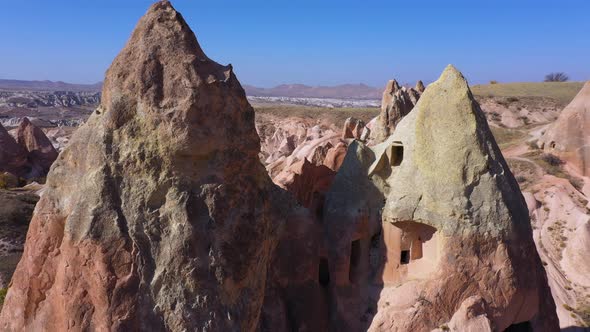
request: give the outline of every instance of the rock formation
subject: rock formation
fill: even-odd
[[[76,133],[50,170],[45,189],[32,218],[23,255],[14,274],[0,317],[1,330],[178,331],[428,331],[447,325],[460,330],[471,328],[498,332],[513,327],[550,331],[557,330],[555,308],[535,246],[525,201],[494,140],[484,116],[462,75],[451,66],[420,96],[416,90],[400,88],[394,80],[388,86],[378,132],[383,142],[371,148],[356,139],[343,140],[339,133],[313,126],[304,137],[282,134],[267,141],[283,150],[277,158],[267,149],[268,170],[309,210],[299,206],[287,192],[274,185],[259,159],[260,141],[255,129],[254,112],[230,66],[223,66],[207,58],[182,16],[166,1],[159,1],[141,19],[128,42],[107,72],[100,106]]]
[[[45,176],[49,170],[49,169],[58,156],[57,152],[48,138],[42,130],[31,123],[28,118],[24,117],[17,130],[17,143],[25,149],[28,153],[27,158],[31,166],[31,170],[30,177],[36,177]]]
[[[273,178],[273,182],[293,194],[300,204],[314,211],[320,210],[323,203],[325,194],[331,185],[336,172],[325,165],[316,165],[305,159],[296,162]]]
[[[420,97],[420,93],[412,88],[408,89],[400,86],[396,80],[390,80],[387,85],[383,94],[381,109],[381,111],[373,128],[371,133],[372,143],[375,144],[382,142],[390,136],[401,119],[409,113],[417,102]]]
[[[425,91],[425,87],[422,81],[420,80],[418,81],[417,82],[415,88],[414,88],[417,92],[422,93]]]
[[[16,131],[16,141],[1,124],[0,126],[0,171],[8,172],[18,177],[29,178],[42,177],[46,175],[50,167],[57,157],[58,154],[47,137],[42,130],[35,126],[26,118],[24,118]]]
[[[303,225],[296,218],[308,219],[306,210],[296,207],[286,194],[272,183],[258,159],[259,141],[254,125],[254,112],[230,66],[219,65],[205,55],[189,27],[168,1],[154,3],[140,21],[127,44],[107,71],[101,104],[86,123],[76,132],[51,169],[44,192],[31,222],[23,256],[15,272],[0,318],[0,329],[10,331],[34,330],[159,331],[253,331],[258,325],[265,291],[267,270],[282,224]]]
[[[338,171],[343,162],[347,152],[348,145],[343,142],[339,142],[337,145],[329,149],[323,162],[323,164],[329,168],[334,171]]]
[[[365,128],[365,124],[364,121],[351,117],[346,119],[343,127],[342,136],[343,139],[361,139],[362,134]]]
[[[341,139],[339,134],[330,129],[321,128],[318,126],[314,126],[308,130],[308,136],[289,154],[283,154],[266,166],[269,175],[274,179],[280,172],[287,169],[296,163],[305,159],[315,165],[322,165],[324,162],[329,151],[335,146],[342,142],[347,143]]]
[[[0,172],[8,172],[18,176],[23,176],[28,172],[27,151],[22,148],[0,123]]]
[[[532,328],[536,331],[557,331],[558,324],[545,273],[533,242],[527,207],[517,184],[497,146],[481,110],[475,101],[463,76],[450,65],[438,80],[427,88],[413,111],[398,123],[394,133],[384,142],[370,149],[357,141],[351,144],[343,164],[335,178],[324,205],[323,228],[327,243],[325,259],[329,268],[329,299],[334,330],[407,331],[428,331],[444,325],[464,325],[459,331],[474,325],[499,332],[511,327]]]
[[[555,154],[567,162],[580,174],[584,176],[590,176],[590,136],[587,134],[590,129],[590,82],[587,82],[572,101],[561,113],[556,121],[547,131],[542,139],[542,144],[545,150]]]

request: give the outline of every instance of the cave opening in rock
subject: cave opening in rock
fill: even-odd
[[[528,321],[510,325],[507,329],[504,330],[504,332],[532,332],[533,330],[531,323]]]
[[[325,258],[320,258],[319,273],[318,279],[320,284],[321,285],[325,287],[329,285],[330,281],[329,269],[328,260]]]
[[[351,243],[350,262],[349,277],[350,283],[356,283],[358,280],[360,272],[360,259],[361,253],[360,240],[356,240]]]
[[[391,166],[399,166],[401,163],[403,159],[404,155],[404,149],[402,144],[401,146],[401,142],[398,142],[397,144],[392,147],[392,157]]]
[[[402,250],[401,253],[400,260],[400,264],[409,264],[410,262],[410,250]]]

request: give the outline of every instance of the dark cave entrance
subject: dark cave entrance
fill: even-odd
[[[410,250],[403,250],[401,251],[400,260],[400,264],[409,264],[410,260]]]
[[[361,249],[360,244],[360,240],[356,240],[352,242],[351,247],[350,260],[349,279],[351,283],[355,283],[359,280],[360,269],[359,267],[360,263]]]
[[[319,273],[318,279],[321,286],[325,287],[329,285],[330,280],[329,269],[328,260],[325,258],[320,258]]]
[[[392,159],[391,166],[399,166],[401,163],[403,159],[404,155],[404,149],[400,142],[399,145],[394,145],[392,148]]]
[[[520,323],[510,325],[506,330],[505,328],[504,332],[533,332],[533,329],[531,323],[528,321]]]

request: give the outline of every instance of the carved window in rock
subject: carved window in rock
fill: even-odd
[[[318,277],[320,285],[324,286],[325,287],[329,285],[330,281],[329,269],[328,260],[325,258],[320,258],[319,272],[319,276]]]
[[[351,243],[350,261],[349,274],[349,279],[352,284],[358,282],[359,277],[360,273],[360,269],[361,249],[360,240],[356,240]]]
[[[404,148],[401,142],[395,141],[397,142],[393,142],[393,144],[391,148],[390,165],[393,166],[399,166],[401,163],[404,157]]]
[[[400,264],[404,265],[405,264],[409,264],[410,262],[410,250],[403,250],[401,251],[400,260]]]
[[[528,321],[527,321],[519,323],[510,325],[507,329],[504,330],[504,332],[533,332],[532,324]]]

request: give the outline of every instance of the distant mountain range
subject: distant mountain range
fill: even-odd
[[[18,80],[0,79],[0,90],[25,91],[52,91],[91,92],[100,92],[102,86],[102,82],[93,84],[74,84],[57,81],[59,82],[49,81],[32,81]]]
[[[362,84],[346,84],[334,86],[309,86],[301,84],[284,84],[271,88],[260,88],[248,85],[243,86],[248,96],[267,97],[286,97],[309,98],[324,98],[347,99],[381,99],[382,95],[382,89],[369,86]]]
[[[381,99],[382,95],[382,88],[377,88],[362,84],[345,84],[333,86],[311,86],[300,84],[284,84],[269,88],[261,88],[249,85],[243,85],[248,96],[265,97],[317,98],[352,99],[367,99],[372,100]],[[0,90],[23,91],[47,91],[100,92],[102,86],[102,82],[94,84],[74,84],[57,81],[32,81],[18,80],[0,79]]]

